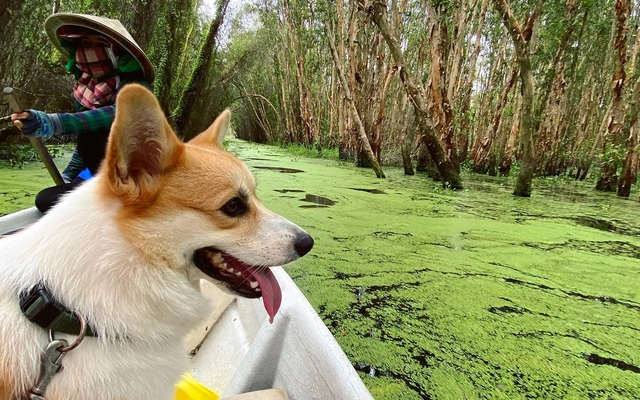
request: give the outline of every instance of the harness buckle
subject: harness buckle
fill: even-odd
[[[55,319],[59,317],[65,310],[64,307],[57,302],[49,291],[42,283],[38,284],[25,293],[21,293],[20,298],[20,308],[24,315],[31,321],[43,327],[47,327],[51,325]]]

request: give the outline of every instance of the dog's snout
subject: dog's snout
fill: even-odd
[[[314,241],[312,237],[306,233],[301,233],[296,236],[295,247],[296,252],[299,256],[303,256],[309,252],[312,248],[314,244]]]

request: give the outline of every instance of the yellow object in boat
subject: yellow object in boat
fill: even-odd
[[[219,395],[208,388],[198,381],[190,374],[184,374],[181,380],[176,385],[176,392],[174,400],[216,400],[221,399]]]

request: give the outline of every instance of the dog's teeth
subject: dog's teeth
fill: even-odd
[[[255,288],[255,292],[261,292],[261,289],[259,288]]]
[[[234,269],[232,268],[228,268],[228,270],[226,270],[230,273],[233,273],[234,271]]]
[[[215,254],[214,254],[212,258],[212,260],[215,264],[219,264],[223,262],[224,260],[221,253],[219,252]]]
[[[251,281],[250,284],[251,288],[256,289],[254,288],[258,288],[258,282],[256,281]]]
[[[237,276],[241,276],[242,272],[241,274],[241,271],[239,271],[234,274]]]
[[[222,269],[227,270],[227,263],[222,263],[221,266]]]

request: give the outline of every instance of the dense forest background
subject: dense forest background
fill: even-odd
[[[62,57],[49,42],[42,25],[47,16],[56,12],[80,12],[120,19],[156,66],[155,92],[175,129],[187,139],[205,128],[223,108],[233,108],[238,137],[254,141],[302,145],[320,153],[327,149],[337,149],[339,157],[373,169],[382,178],[384,165],[403,165],[407,174],[421,170],[452,188],[460,188],[460,168],[491,175],[518,174],[514,195],[530,196],[532,176],[561,176],[593,180],[595,188],[627,197],[638,176],[640,74],[638,70],[640,2],[628,0],[454,0],[336,0],[257,0],[242,2],[223,0],[203,4],[202,0],[46,0],[4,0],[0,15],[0,82],[18,89],[26,106],[51,112],[70,111],[72,78],[66,74]]]

